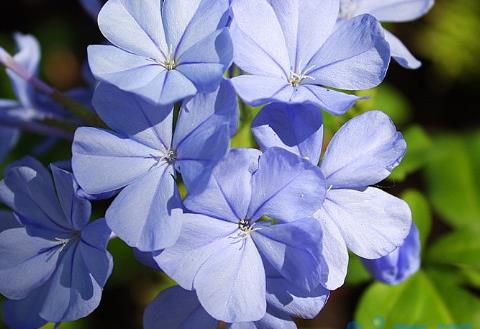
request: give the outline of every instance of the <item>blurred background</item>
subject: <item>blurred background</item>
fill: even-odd
[[[379,109],[389,114],[407,139],[409,149],[405,159],[389,179],[378,186],[391,193],[404,198],[410,205],[421,234],[422,248],[422,270],[399,286],[389,286],[373,281],[358,259],[352,256],[346,285],[333,293],[325,308],[316,319],[298,322],[300,328],[325,328],[344,329],[353,319],[363,329],[423,328],[480,329],[480,40],[480,0],[437,0],[434,9],[419,21],[388,26],[424,64],[420,70],[409,71],[392,62],[386,81],[381,87],[360,93],[372,97],[358,105],[341,119],[325,115],[327,139],[350,117],[371,109]],[[62,91],[84,85],[82,70],[88,45],[104,42],[95,22],[82,8],[76,0],[3,0],[0,12],[0,46],[14,52],[12,33],[16,31],[32,34],[38,38],[42,47],[41,78]],[[60,328],[85,329],[110,328],[133,329],[141,328],[143,308],[160,291],[173,284],[169,279],[137,262],[129,248],[116,238],[109,246],[115,261],[114,272],[106,287],[101,306],[88,318],[69,324],[62,324]],[[29,153],[46,163],[70,158],[70,144],[62,142],[38,155],[39,136],[24,134],[16,148],[0,166],[1,173],[6,164]],[[231,144],[236,147],[255,146],[248,127],[258,109],[243,107],[241,128]],[[0,98],[14,98],[9,81],[2,69],[0,75]],[[97,206],[97,215],[102,217],[105,204]]]

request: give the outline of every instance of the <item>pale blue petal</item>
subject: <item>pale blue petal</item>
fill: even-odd
[[[397,132],[395,125],[387,115],[379,111],[370,111],[354,118],[349,121],[335,134],[328,147],[322,162],[321,168],[327,180],[327,185],[336,188],[360,188],[375,184],[389,176],[391,172],[401,161],[406,151],[406,143],[401,133]]]
[[[304,79],[305,83],[319,85],[348,90],[368,89],[376,86],[382,82],[386,74],[390,60],[390,49],[388,44],[385,40],[382,28],[375,18],[369,15],[362,15],[349,20],[338,21],[336,29],[323,46],[306,66],[306,68],[313,68],[307,72],[311,79]]]
[[[15,33],[14,36],[18,52],[13,57],[16,62],[20,65],[32,76],[37,76],[39,64],[41,55],[40,46],[37,40],[34,36],[19,33]],[[26,81],[17,74],[12,71],[7,69],[6,71],[9,77],[12,82],[13,88],[18,100],[19,100],[23,107],[32,107],[33,105],[35,92],[33,86],[27,81]]]
[[[257,231],[253,232],[252,237],[262,257],[272,265],[275,270],[293,285],[303,290],[308,292],[312,291],[320,285],[324,283],[323,280],[328,274],[328,268],[324,266],[324,262],[322,252],[322,247],[319,242],[322,238],[322,231],[321,226],[317,221],[312,218],[302,219],[290,223],[273,225],[268,227],[261,227]]]
[[[229,4],[229,0],[205,0],[199,1],[173,0],[175,1],[167,0],[165,3],[164,13],[168,13],[168,19],[176,22],[172,25],[168,25],[167,30],[178,29],[182,27],[184,22],[179,23],[180,16],[185,15],[184,19],[191,15],[190,11],[195,10],[191,19],[187,24],[184,31],[178,31],[181,35],[178,43],[174,42],[174,37],[175,39],[178,32],[174,30],[173,36],[169,34],[170,44],[176,46],[175,56],[179,57],[183,57],[185,52],[190,50],[205,39],[211,38],[211,35],[226,26]],[[223,52],[232,47],[231,44],[226,48],[221,47],[217,51]],[[229,63],[232,59],[231,49],[230,51]],[[194,8],[196,3],[198,3],[198,7]]]
[[[312,216],[322,205],[325,195],[326,189],[324,177],[319,168],[304,160],[294,154],[279,148],[270,148],[260,158],[258,169],[253,177],[252,184],[252,198],[249,206],[248,215],[244,217],[254,221],[258,219],[262,216],[269,216],[281,221],[291,221]]]
[[[83,229],[90,219],[91,211],[91,205],[89,201],[81,198],[76,194],[77,190],[77,185],[71,173],[59,168],[54,165],[50,166],[52,172],[60,205],[68,222],[71,229],[79,231]]]
[[[414,223],[413,223],[409,234],[402,245],[391,253],[381,258],[372,260],[364,259],[362,260],[365,266],[375,279],[390,285],[398,284],[407,279],[412,275],[417,272],[420,267],[421,258],[420,255],[420,249],[421,249],[418,229]]]
[[[245,0],[237,0],[232,3],[233,20],[230,27],[234,48],[234,63],[244,71],[251,74],[270,76],[287,81],[291,70],[288,50],[281,26],[272,7],[267,1]]]
[[[337,225],[349,249],[356,254],[363,258],[374,259],[382,257],[390,253],[402,244],[409,233],[412,221],[410,208],[404,201],[376,188],[368,188],[364,190],[333,189],[328,192],[323,208],[323,216]]]
[[[192,82],[194,83],[199,92],[205,93],[215,91],[223,79],[224,73],[231,64],[233,55],[233,48],[231,39],[227,29],[222,29],[210,35],[185,51],[178,59],[178,63],[176,70],[180,72]]]
[[[265,279],[265,273],[261,257],[252,239],[248,237],[242,238],[233,236],[222,240],[222,244],[217,247],[214,254],[206,260],[200,268],[194,280],[194,287],[200,302],[204,308],[212,317],[228,323],[260,320],[266,314]]]
[[[267,277],[267,293],[266,297],[269,308],[274,309],[278,312],[283,312],[288,314],[293,317],[297,317],[307,319],[311,319],[315,318],[325,305],[329,297],[329,291],[320,285],[309,293],[297,288],[283,278],[271,278]]]
[[[202,215],[194,214],[185,214],[180,236],[175,245],[154,256],[155,260],[165,273],[175,280],[182,288],[192,291],[195,277],[201,267],[208,259],[225,245],[225,240],[232,242],[229,238],[234,232],[238,230],[238,225]]]
[[[98,20],[99,27],[105,37],[112,43],[118,47],[130,53],[139,55],[146,58],[163,59],[162,50],[165,51],[168,49],[163,28],[163,24],[161,14],[161,5],[159,0],[146,0],[140,1],[118,0],[109,0],[99,13]]]
[[[232,83],[236,91],[242,100],[246,103],[253,106],[257,106],[274,101],[289,103],[293,96],[295,89],[288,83],[286,79],[279,77],[275,77],[256,75],[241,75],[232,79]]]
[[[39,328],[49,322],[43,319],[38,315],[43,305],[43,304],[39,302],[45,298],[46,288],[42,287],[29,294],[26,298],[19,300],[8,300],[3,303],[3,319],[9,328],[20,329],[28,329]]]
[[[97,113],[108,126],[116,132],[127,136],[136,141],[152,148],[165,152],[170,148],[172,137],[173,121],[171,105],[163,106],[156,105],[146,101],[139,97],[130,93],[125,92],[107,83],[100,83],[97,87],[93,99],[93,105]]]
[[[199,302],[195,292],[186,290],[178,286],[176,286],[161,292],[146,308],[143,319],[144,329],[216,329],[218,325],[218,321],[211,317],[203,308]]]
[[[278,314],[274,315],[267,312],[261,320],[253,322],[244,322],[234,323],[227,326],[228,329],[297,329],[297,327],[293,321],[289,317],[285,315],[280,315]]]
[[[388,31],[384,29],[385,37],[390,46],[391,50],[391,55],[402,67],[410,69],[417,69],[421,66],[421,62],[413,56],[403,43],[394,35]]]
[[[74,174],[80,186],[89,194],[98,194],[106,192],[114,191],[132,183],[137,179],[145,175],[149,170],[157,165],[158,161],[155,157],[161,156],[161,152],[126,137],[96,128],[79,128],[76,132],[72,148],[73,155],[72,160],[72,166]]]
[[[252,192],[252,187],[251,182],[253,173],[257,170],[258,164],[258,160],[261,155],[260,151],[253,149],[233,149],[229,153],[215,168],[206,187],[199,192],[189,195],[184,202],[186,208],[190,211],[203,214],[237,223],[242,219],[246,218]]]
[[[310,105],[291,105],[279,103],[275,103],[267,106],[257,115],[252,124],[252,131],[257,142],[263,150],[273,147],[279,147],[287,150],[311,162],[312,164],[317,165],[320,159],[320,154],[322,149],[323,133],[323,125],[322,114],[320,110],[314,106]]]
[[[269,0],[270,3],[282,28],[289,54],[291,63],[291,67],[294,72],[298,72],[304,69],[304,65],[308,63],[313,56],[320,48],[333,31],[338,16],[339,8],[339,0],[326,0],[320,2],[316,0]]]
[[[61,249],[61,242],[47,240],[40,238],[30,236],[23,227],[9,229],[0,233],[0,293],[10,299],[22,299],[28,296],[28,294],[46,282],[54,272]]]
[[[17,213],[22,223],[27,226],[27,230],[32,234],[39,235],[46,237],[59,237],[68,235],[72,228],[70,222],[65,216],[58,199],[51,175],[39,162],[32,158],[27,157],[12,164],[6,169],[4,183],[0,189],[0,199]]]
[[[183,214],[180,196],[176,185],[173,166],[163,165],[152,170],[122,190],[112,203],[106,214],[106,220],[112,231],[130,246],[145,251],[153,251],[163,249],[174,244],[179,236],[182,223]]]
[[[402,22],[414,20],[426,14],[434,4],[434,0],[376,0],[372,1],[366,0],[360,0],[359,2],[358,12],[369,13],[381,21],[396,22]]]

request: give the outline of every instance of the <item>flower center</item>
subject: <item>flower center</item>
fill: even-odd
[[[163,55],[163,60],[156,60],[154,59],[155,62],[164,68],[169,71],[174,70],[177,66],[176,60],[175,59],[173,45],[170,45],[166,53],[165,52],[161,50],[161,54]]]
[[[315,80],[315,78],[307,74],[312,71],[315,67],[316,66],[311,66],[313,67],[308,68],[303,71],[299,73],[298,73],[291,71],[289,76],[288,83],[294,87],[298,87],[305,79]]]
[[[358,8],[357,0],[340,0],[340,15],[339,13],[340,18],[346,19],[350,19],[354,17]]]
[[[156,161],[155,162],[152,166],[151,168],[152,168],[159,165],[163,163],[166,163],[170,165],[174,164],[177,158],[177,154],[175,150],[174,149],[170,149],[161,155],[157,155],[151,154],[148,156]]]

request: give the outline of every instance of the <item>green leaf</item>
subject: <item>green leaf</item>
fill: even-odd
[[[371,280],[371,276],[362,263],[360,258],[356,255],[350,254],[349,260],[348,269],[346,280],[346,284],[352,286],[359,285],[367,282]]]
[[[357,308],[355,318],[358,323],[364,329],[371,328],[376,322],[378,328],[378,322],[383,322],[382,328],[390,329],[397,328],[402,325],[415,325],[430,329],[436,329],[443,324],[455,324],[456,320],[428,276],[423,272],[419,272],[408,280],[396,286],[390,286],[379,283],[372,284],[363,295]]]
[[[412,215],[415,222],[419,230],[421,243],[422,243],[422,248],[424,247],[430,234],[432,223],[432,219],[430,207],[426,199],[419,191],[412,189],[406,191],[402,194],[402,198],[408,203],[412,211]]]
[[[464,229],[446,235],[435,242],[428,251],[427,258],[428,261],[440,264],[447,264],[459,266],[466,266],[475,268],[480,270],[480,229]]]
[[[425,175],[427,186],[428,195],[434,208],[448,224],[456,228],[467,227],[480,226],[480,195],[479,188],[475,183],[475,171],[480,170],[480,168],[476,168],[469,154],[479,150],[470,149],[464,139],[455,135],[443,135],[436,138],[434,142],[434,147],[435,151],[425,170]]]
[[[404,133],[404,137],[407,143],[407,152],[404,158],[398,167],[394,169],[389,179],[396,181],[403,181],[410,174],[424,167],[429,159],[432,142],[430,138],[421,126],[415,125],[408,128]]]

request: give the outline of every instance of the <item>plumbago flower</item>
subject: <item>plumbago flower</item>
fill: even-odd
[[[93,74],[99,79],[113,84],[121,89],[135,93],[156,103],[164,105],[171,104],[198,93],[207,93],[215,91],[222,81],[224,72],[232,63],[232,44],[226,25],[228,17],[229,0],[144,0],[140,1],[120,0],[109,0],[102,9],[98,18],[100,30],[113,45],[97,45],[88,47],[88,58]]]
[[[378,111],[370,111],[350,120],[338,131],[331,141],[322,159],[320,167],[326,179],[328,189],[323,207],[314,215],[322,225],[324,234],[322,241],[324,253],[328,264],[333,264],[330,275],[343,278],[347,270],[348,258],[347,248],[362,258],[375,259],[387,255],[402,245],[410,230],[412,221],[410,209],[404,201],[390,195],[377,188],[371,186],[385,179],[400,162],[406,152],[406,143],[387,115]],[[281,104],[271,104],[263,109],[254,120],[252,129],[258,143],[264,150],[273,147],[282,147],[307,159],[315,165],[319,162],[323,131],[320,114],[314,107],[296,106]]]
[[[160,293],[150,305],[146,309],[144,315],[144,329],[217,329],[219,321],[215,319],[206,312],[201,305],[195,292],[186,290],[179,286],[175,286]],[[305,296],[294,289],[289,291],[281,284],[280,289],[276,289],[275,280],[267,278],[267,312],[261,320],[254,322],[244,322],[227,324],[227,329],[293,329],[297,328],[295,324],[290,318],[291,315],[312,318],[318,314],[325,304],[328,298],[328,293],[324,289],[315,296]],[[270,288],[269,282],[273,282],[274,289]]]
[[[20,133],[18,129],[11,127],[21,122],[26,122],[47,117],[57,117],[59,113],[52,111],[45,99],[41,97],[27,81],[10,70],[6,69],[7,74],[10,79],[17,100],[0,99],[0,163],[5,156],[16,144]],[[13,59],[24,68],[27,75],[34,76],[37,74],[40,58],[40,47],[37,40],[32,36],[19,33],[15,33],[14,37],[18,50]],[[6,52],[0,47],[0,57],[6,56]]]
[[[122,189],[109,208],[106,214],[106,220],[112,231],[132,247],[145,251],[159,250],[172,245],[177,240],[182,223],[182,205],[176,182],[176,171],[180,172],[188,190],[200,189],[206,182],[213,167],[227,152],[231,135],[236,132],[238,117],[238,109],[234,90],[228,81],[224,81],[217,91],[208,95],[200,94],[184,103],[180,111],[174,133],[172,106],[157,106],[137,96],[124,92],[113,86],[101,83],[94,94],[93,103],[98,114],[113,131],[108,131],[96,128],[79,128],[75,135],[72,150],[73,154],[72,165],[75,176],[79,184],[86,193],[96,195]]]
[[[378,259],[362,259],[362,262],[375,279],[391,285],[398,284],[407,279],[412,275],[416,273],[420,267],[421,258],[420,255],[421,247],[418,229],[413,222],[409,234],[402,245],[386,256]]]
[[[368,89],[378,85],[384,79],[390,59],[389,47],[384,39],[382,28],[372,16],[364,15],[337,24],[339,9],[339,0],[288,0],[233,0],[232,5],[233,20],[231,24],[231,33],[234,44],[234,63],[249,75],[235,77],[232,81],[239,96],[249,105],[259,105],[273,101],[292,103],[309,103],[314,104],[333,114],[343,114],[360,98],[333,90],[331,88],[350,90]]]
[[[434,4],[434,0],[340,0],[341,5],[340,10],[340,20],[348,20],[354,18],[359,15],[370,14],[380,21],[385,22],[406,22],[414,20],[426,14],[431,9]],[[409,69],[416,69],[421,66],[421,62],[417,60],[399,39],[395,35],[384,29],[385,37],[389,44],[391,49],[391,56],[402,66]]]
[[[72,321],[87,316],[99,305],[103,287],[111,273],[113,264],[111,256],[106,249],[111,232],[102,218],[89,223],[91,208],[89,201],[80,198],[75,194],[76,186],[72,174],[52,165],[53,181],[50,174],[42,165],[32,158],[26,158],[6,168],[4,180],[0,182],[0,201],[12,209],[14,216],[7,218],[8,222],[0,224],[0,293],[8,298],[3,307],[4,320],[11,328],[37,328],[48,322]]]
[[[280,290],[291,292],[297,289],[305,296],[318,294],[319,288],[326,295],[325,289],[336,289],[338,285],[324,284],[330,268],[325,262],[322,249],[318,241],[322,239],[321,225],[310,216],[322,205],[326,189],[323,176],[318,168],[295,155],[284,150],[274,148],[262,153],[253,149],[233,149],[215,168],[205,189],[186,198],[184,204],[188,211],[177,244],[153,256],[160,268],[185,289],[195,291],[201,305],[213,318],[230,323],[261,320],[266,315],[268,282],[266,278],[273,270]],[[261,220],[265,216],[272,218],[279,224],[272,225],[271,221]],[[279,297],[279,304],[285,301]]]

